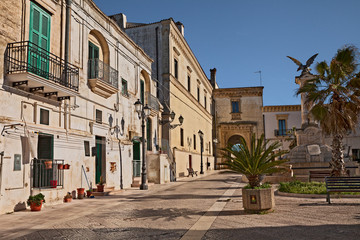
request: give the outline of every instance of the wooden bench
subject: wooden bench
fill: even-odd
[[[324,182],[325,178],[325,177],[329,177],[331,173],[331,170],[312,170],[314,171],[309,171],[309,181],[313,181],[313,180],[317,181],[321,181]]]
[[[327,201],[330,205],[330,193],[333,192],[360,192],[360,177],[326,177],[325,180],[326,184],[327,196]]]
[[[197,172],[199,171],[194,171],[193,168],[187,168],[188,172],[188,178],[191,174],[192,178],[194,174],[197,176]]]

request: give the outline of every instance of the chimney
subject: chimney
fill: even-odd
[[[127,21],[126,15],[122,13],[118,13],[120,14],[116,14],[109,17],[114,20],[120,28],[124,31],[126,29]]]
[[[177,24],[176,25],[182,35],[184,36],[184,25],[179,21],[175,23]]]
[[[210,78],[210,82],[213,87],[214,88],[215,88],[216,82],[216,68],[212,68],[214,69],[210,69],[210,74],[211,72]]]

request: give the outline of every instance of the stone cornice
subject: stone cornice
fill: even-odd
[[[301,105],[280,105],[276,106],[264,106],[263,108],[263,112],[284,112],[297,111],[301,111]]]
[[[228,98],[230,97],[232,98],[246,96],[262,96],[263,94],[263,87],[247,87],[243,88],[225,88],[215,89],[213,90],[213,94],[214,98],[219,97],[219,98],[224,97]]]

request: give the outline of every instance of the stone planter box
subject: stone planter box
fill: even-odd
[[[244,189],[243,187],[242,192],[243,206],[246,212],[258,212],[271,210],[275,207],[274,190],[273,188],[261,189]]]

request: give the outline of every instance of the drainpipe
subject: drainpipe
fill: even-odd
[[[3,161],[4,151],[3,151],[1,152],[0,153],[1,158],[0,165],[0,197],[2,195],[1,192],[2,179],[2,175]]]

